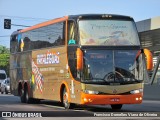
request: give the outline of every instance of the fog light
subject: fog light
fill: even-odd
[[[136,101],[140,100],[138,99],[140,98],[136,98]]]
[[[83,102],[88,102],[88,99],[86,98],[82,99],[85,101]]]

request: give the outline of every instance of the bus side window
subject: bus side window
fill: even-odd
[[[75,23],[73,21],[69,21],[68,27],[69,25],[68,29],[69,27],[68,32],[68,45],[73,45],[78,43],[76,43],[75,32]]]
[[[30,46],[31,48],[30,44],[31,46],[31,41],[29,37],[25,37],[24,40],[24,51],[31,50],[31,49]]]
[[[53,29],[55,30],[53,32],[56,37],[55,37],[55,40],[53,44],[55,46],[65,45],[65,22],[58,23],[53,25]],[[58,28],[58,29],[57,28]],[[56,32],[55,31],[56,31]],[[55,33],[54,32],[55,32]],[[57,38],[56,38],[57,37]]]
[[[75,22],[70,20],[69,22],[68,20],[68,29],[67,27],[68,31],[68,36],[67,40],[68,48],[68,61],[70,68],[71,73],[73,77],[77,80],[79,80],[77,77],[77,64],[76,57],[77,43],[77,35],[76,26]]]
[[[11,38],[11,41],[10,52],[13,53],[17,52],[18,48],[18,43],[16,37],[17,39],[17,35],[13,35]]]

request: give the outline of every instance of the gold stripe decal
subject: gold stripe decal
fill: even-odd
[[[83,84],[82,82],[81,87],[82,85],[82,90],[89,90],[96,91],[108,94],[120,94],[128,92],[134,90],[138,89],[142,89],[143,87],[143,83],[132,84],[122,85],[99,85],[87,84]]]

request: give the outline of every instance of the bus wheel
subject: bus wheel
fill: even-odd
[[[122,108],[122,104],[114,104],[116,105],[111,105],[112,109],[116,110],[120,110]]]
[[[25,103],[24,90],[22,88],[20,91],[20,95],[21,103]]]
[[[66,90],[66,88],[64,88],[63,93],[63,104],[65,109],[69,109],[70,108],[70,104],[68,100],[68,94]]]

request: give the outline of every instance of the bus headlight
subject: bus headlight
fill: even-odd
[[[136,89],[138,90],[133,90],[129,92],[132,94],[136,94],[144,92],[143,91],[143,89]]]
[[[89,94],[98,94],[100,92],[96,91],[88,90],[84,90],[84,93]]]

